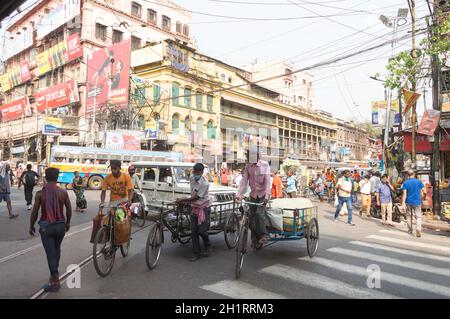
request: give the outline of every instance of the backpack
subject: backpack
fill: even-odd
[[[24,184],[28,186],[34,186],[36,183],[35,177],[35,173],[33,171],[29,171],[25,173],[24,180]]]

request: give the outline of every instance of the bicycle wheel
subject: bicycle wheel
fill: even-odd
[[[307,247],[308,255],[312,258],[316,253],[318,247],[319,233],[319,229],[318,222],[316,218],[312,218],[308,224],[306,232]]]
[[[248,231],[248,221],[247,219],[242,223],[241,228],[239,234],[239,238],[238,243],[236,247],[236,257],[235,272],[236,280],[240,278],[242,268],[245,254],[246,254],[247,249]],[[246,218],[248,217],[243,217]]]
[[[137,226],[142,227],[145,225],[146,215],[146,213],[144,203],[142,196],[138,195],[137,195],[140,205],[137,215],[134,216]]]
[[[110,227],[102,227],[96,234],[93,246],[93,261],[96,272],[102,277],[106,277],[111,271],[114,265],[115,255],[116,249],[113,243],[113,239],[110,235]]]
[[[239,238],[239,218],[237,214],[233,212],[233,213],[228,216],[225,223],[224,231],[224,235],[226,244],[229,249],[235,248]]]
[[[153,270],[156,266],[160,256],[162,242],[163,236],[162,232],[162,228],[160,224],[155,224],[152,229],[149,233],[147,240],[146,247],[146,263],[149,270]]]
[[[120,248],[121,254],[123,257],[127,257],[128,253],[129,253],[130,241],[129,241],[125,244],[120,245]]]

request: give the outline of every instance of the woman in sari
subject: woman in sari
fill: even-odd
[[[87,202],[84,195],[84,187],[83,178],[80,176],[78,171],[75,171],[74,174],[73,185],[73,189],[76,196],[76,211],[79,212],[84,212],[87,207]]]

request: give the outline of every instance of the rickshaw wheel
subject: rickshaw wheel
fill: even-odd
[[[307,249],[309,257],[311,257],[315,256],[318,247],[319,235],[319,229],[318,222],[316,218],[312,218],[308,224],[306,237],[307,241]]]
[[[235,248],[237,243],[239,239],[239,218],[236,213],[233,212],[233,213],[228,216],[225,223],[224,234],[226,244],[229,249]]]
[[[147,240],[146,247],[146,263],[149,270],[153,270],[156,266],[160,256],[162,241],[162,229],[159,224],[155,224],[152,229],[149,233]]]

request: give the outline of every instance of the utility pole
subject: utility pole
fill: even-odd
[[[431,172],[431,181],[433,189],[433,214],[439,214],[441,210],[440,194],[439,190],[440,172],[440,154],[439,150],[440,136],[440,128],[438,127],[434,134],[434,141],[432,145]],[[431,64],[432,70],[432,105],[434,110],[441,111],[441,105],[439,99],[440,94],[439,71],[439,64],[436,56],[432,56]],[[428,24],[429,33],[429,37],[433,36],[433,29]],[[438,7],[436,0],[433,1],[434,12],[436,12]],[[433,26],[437,23],[434,17],[433,22]]]
[[[416,125],[417,121],[416,108],[416,101],[412,106],[412,157],[412,164],[415,168],[416,158]],[[411,12],[412,26],[412,44],[411,55],[414,60],[416,58],[415,39],[415,21],[416,17],[415,4],[415,0],[408,0],[409,7]],[[412,76],[412,91],[415,92],[416,88],[416,84],[415,73]]]

